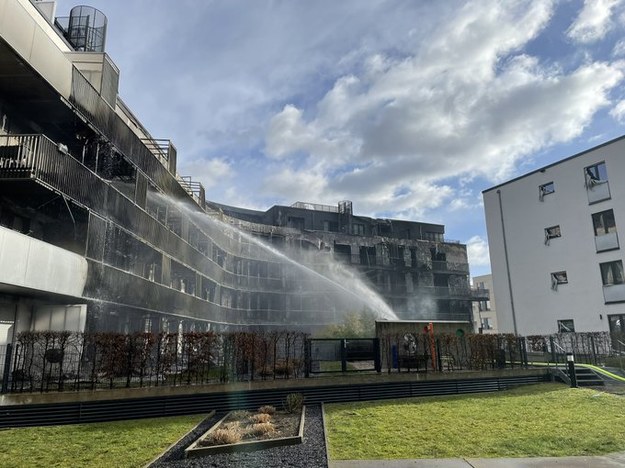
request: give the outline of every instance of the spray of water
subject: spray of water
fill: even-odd
[[[329,258],[324,259],[323,273],[319,272],[308,266],[292,258],[286,254],[245,231],[211,216],[192,210],[182,203],[175,202],[178,208],[191,217],[198,226],[216,229],[226,233],[231,237],[236,236],[258,247],[271,258],[282,263],[293,266],[301,273],[324,283],[336,293],[340,293],[345,298],[349,298],[362,307],[369,309],[379,318],[390,320],[398,320],[397,316],[381,297],[368,286],[364,282],[354,271]]]

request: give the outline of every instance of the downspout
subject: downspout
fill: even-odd
[[[506,265],[506,269],[509,289],[510,297],[510,302],[513,322],[514,334],[518,335],[517,323],[516,318],[513,295],[513,291],[510,272],[508,252],[504,219],[501,195],[501,191],[499,189],[497,190],[499,205],[500,215],[503,238],[504,252]]]

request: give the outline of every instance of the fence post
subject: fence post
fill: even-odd
[[[593,365],[597,365],[597,354],[595,344],[594,336],[591,333],[590,335],[591,346],[592,354],[592,363]]]
[[[555,347],[554,339],[552,335],[549,336],[552,359],[552,363],[553,361],[556,365],[557,363]]]
[[[347,340],[342,338],[341,343],[341,348],[340,352],[341,362],[341,371],[346,373],[347,369]]]
[[[6,349],[6,355],[5,355],[1,389],[0,388],[0,393],[7,393],[9,384],[9,378],[11,370],[12,352],[12,343],[8,343]]]
[[[309,378],[310,376],[311,364],[311,339],[306,339],[305,341],[304,350],[305,356],[304,356],[305,378]]]
[[[381,358],[380,339],[378,338],[374,338],[373,340],[374,352],[374,359],[375,369],[377,373],[381,373]]]

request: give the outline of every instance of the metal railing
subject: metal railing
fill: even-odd
[[[44,135],[38,134],[0,136],[0,179],[7,178],[36,179],[62,192],[72,198],[95,209],[101,209],[104,203],[106,188],[96,175],[67,152],[67,148],[60,144],[55,143]]]

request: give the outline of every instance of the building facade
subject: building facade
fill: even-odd
[[[343,203],[327,211],[308,206],[274,207],[263,213],[206,203],[202,185],[177,173],[177,150],[169,140],[153,137],[118,96],[119,71],[104,49],[107,19],[98,10],[77,6],[67,18],[55,18],[54,2],[0,0],[0,339],[6,342],[23,330],[166,331],[204,330],[213,327],[320,327],[336,322],[344,311],[367,306],[370,300],[343,280],[350,274],[328,279],[335,258],[361,272],[370,288],[384,297],[400,316],[461,317],[470,322],[470,293],[465,246],[443,241],[444,226],[352,216],[351,204]]]
[[[478,291],[484,291],[481,300],[473,301],[473,328],[481,333],[490,334],[494,334],[498,333],[496,309],[496,301],[493,292],[493,281],[491,273],[486,275],[476,276],[472,278],[474,289]]]
[[[228,216],[246,222],[240,227],[262,237],[269,243],[286,248],[291,255],[308,264],[313,264],[325,256],[354,270],[381,296],[399,318],[409,320],[426,319],[471,321],[472,302],[488,298],[488,291],[470,288],[466,246],[461,243],[445,241],[443,225],[400,220],[382,219],[354,215],[351,201],[341,201],[335,206],[298,202],[290,206],[275,206],[264,212],[249,210],[208,202],[208,205]],[[305,256],[306,252],[314,252],[313,256]]]
[[[526,335],[565,332],[625,331],[625,278],[623,274],[624,255],[620,244],[625,218],[625,186],[619,182],[625,173],[625,138],[621,137],[487,190],[483,192],[493,279],[494,295],[497,299],[497,317],[499,331]]]

